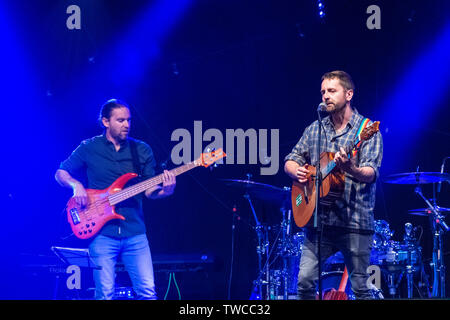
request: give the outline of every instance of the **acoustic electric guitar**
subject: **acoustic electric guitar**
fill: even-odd
[[[302,227],[306,225],[310,219],[316,207],[316,175],[317,171],[315,166],[307,164],[304,166],[310,171],[306,177],[308,181],[302,184],[294,179],[291,191],[292,210],[295,222],[298,227]],[[337,199],[341,197],[345,186],[344,182],[345,178],[344,172],[338,169],[334,160],[335,153],[329,152],[323,152],[320,156],[320,167],[322,179],[322,183],[319,196],[321,203],[326,206],[331,204]],[[357,153],[361,146],[363,141],[368,140],[379,130],[379,120],[363,129],[349,149],[345,150],[349,158],[353,157]]]

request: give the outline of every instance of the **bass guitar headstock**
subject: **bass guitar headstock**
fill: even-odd
[[[198,163],[202,166],[207,167],[226,156],[225,152],[223,152],[222,147],[218,149],[207,153],[202,153],[198,159],[197,158],[197,163]]]

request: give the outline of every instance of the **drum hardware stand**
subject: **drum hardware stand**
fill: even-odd
[[[288,240],[290,233],[290,228],[292,212],[291,210],[287,210],[283,207],[281,210],[283,215],[281,224],[282,228],[282,246],[281,248],[283,264],[282,274],[283,282],[283,299],[286,300],[288,299],[288,262],[287,260],[290,255],[290,250]],[[287,212],[287,217],[286,215]]]
[[[268,299],[272,293],[273,285],[271,278],[270,267],[273,261],[269,261],[276,243],[278,245],[278,239],[281,231],[281,227],[276,238],[273,242],[272,247],[269,247],[269,233],[271,226],[261,224],[257,217],[253,203],[252,198],[265,201],[275,200],[272,195],[276,195],[276,200],[284,199],[282,203],[279,207],[284,208],[291,204],[290,199],[290,188],[285,187],[283,189],[272,186],[251,181],[251,174],[247,174],[247,180],[238,180],[222,179],[229,185],[241,188],[244,187],[243,196],[249,203],[255,223],[254,227],[249,224],[255,231],[257,236],[257,244],[256,249],[258,257],[258,262],[259,266],[257,279],[253,281],[252,291],[250,297],[251,300],[259,300],[263,298]],[[265,285],[267,291],[263,291]],[[276,284],[279,288],[281,285]]]
[[[412,260],[412,250],[415,246],[417,241],[413,235],[413,227],[411,223],[406,223],[405,226],[405,234],[403,240],[407,247],[407,264],[405,268],[406,270],[407,293],[408,300],[413,298],[413,284],[414,268]]]
[[[421,197],[425,201],[429,208],[429,216],[433,233],[433,248],[432,261],[431,265],[433,269],[433,286],[432,297],[437,298],[445,298],[445,267],[443,257],[443,246],[442,237],[443,233],[448,231],[449,229],[448,225],[445,223],[444,218],[436,209],[436,202],[433,206],[428,199],[423,196],[422,191],[419,185],[415,189],[415,193]]]
[[[396,283],[394,283],[395,277],[394,278],[395,272],[391,273],[390,271],[387,276],[387,280],[389,291],[389,293],[393,299],[394,297],[395,299],[396,291],[403,277],[403,272],[401,272],[398,278]]]
[[[432,261],[431,265],[433,269],[433,284],[432,297],[436,297],[445,298],[445,267],[443,257],[443,251],[442,236],[443,232],[442,229],[437,226],[436,220],[430,217],[430,219],[433,219],[432,223],[433,227],[433,246]],[[440,292],[438,291],[440,287]]]
[[[412,299],[413,295],[413,269],[411,255],[411,251],[408,250],[408,263],[406,267],[406,271],[407,287],[407,295],[408,299]]]
[[[262,299],[263,295],[262,285],[268,286],[269,282],[269,264],[267,263],[268,255],[266,258],[265,271],[262,265],[263,256],[267,254],[269,243],[267,233],[267,229],[262,225],[258,219],[249,194],[246,192],[244,196],[248,201],[250,205],[255,221],[255,229],[258,241],[256,250],[258,257],[258,279],[254,281],[254,285],[259,288],[258,289],[259,298]],[[262,276],[265,272],[266,279],[262,281]],[[267,299],[268,291],[266,288],[266,301]]]

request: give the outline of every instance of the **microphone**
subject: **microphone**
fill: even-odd
[[[322,102],[321,102],[318,107],[317,110],[319,112],[327,111],[326,110],[327,106],[326,103]]]

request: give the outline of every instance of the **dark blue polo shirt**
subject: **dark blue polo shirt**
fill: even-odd
[[[155,160],[152,150],[149,145],[142,141],[130,138],[123,142],[118,152],[112,143],[103,135],[99,135],[89,139],[84,140],[72,153],[68,158],[60,164],[60,168],[69,172],[75,179],[86,180],[85,188],[92,189],[104,189],[110,186],[117,178],[126,173],[135,172],[129,140],[134,140],[136,143],[137,151],[142,173],[142,179],[147,179],[155,176]],[[100,230],[100,234],[113,237],[121,238],[145,233],[146,231],[143,214],[142,201],[145,196],[141,193],[116,205],[116,212],[124,216],[125,220],[114,219],[110,221]],[[134,178],[126,186],[137,183],[138,178]]]

